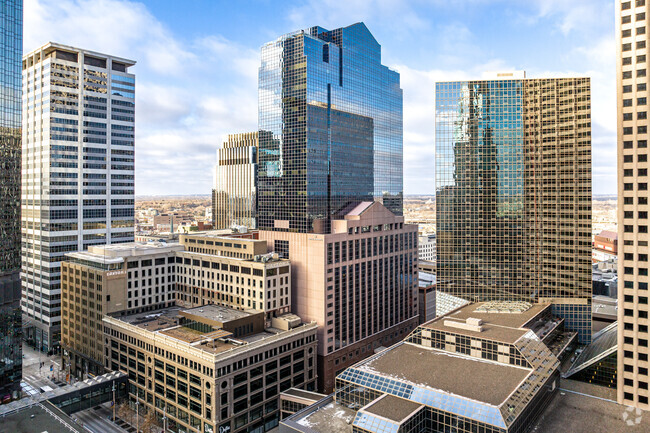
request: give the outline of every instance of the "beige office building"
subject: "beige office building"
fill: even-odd
[[[144,312],[174,306],[176,297],[174,285],[175,252],[184,249],[180,244],[152,243],[130,243],[124,244],[93,246],[87,251],[67,254],[61,264],[62,344],[64,360],[70,363],[69,372],[76,377],[85,378],[87,374],[103,374],[103,358],[102,319],[104,315],[120,312],[123,314]]]
[[[256,228],[256,178],[258,159],[259,137],[257,132],[229,134],[227,140],[217,152],[217,163],[215,169],[215,183],[213,193],[213,220],[215,229],[225,229],[235,225],[239,225],[251,228]]]
[[[401,340],[418,325],[417,226],[405,224],[403,216],[396,216],[379,202],[362,202],[351,205],[340,213],[340,219],[331,220],[331,234],[298,233],[279,231],[259,231],[259,238],[268,241],[268,246],[281,256],[290,258],[292,266],[292,311],[305,321],[315,321],[318,325],[318,387],[321,392],[331,393],[337,373],[372,354],[379,347],[391,345]]]
[[[643,0],[616,1],[617,74],[618,192],[619,292],[618,325],[618,401],[623,404],[635,406],[649,411],[648,342],[648,253],[648,126],[647,89],[648,23],[649,5]]]
[[[176,308],[125,316],[104,318],[105,338],[105,368],[113,371],[118,370],[129,374],[129,396],[132,407],[138,403],[140,413],[153,413],[158,424],[174,432],[258,432],[269,431],[278,425],[280,416],[280,393],[294,387],[314,391],[316,376],[316,323],[304,324],[294,314],[273,319],[273,328],[264,327],[264,314],[240,311],[215,305],[208,305],[187,310]]]
[[[255,232],[228,235],[218,231],[179,236],[180,243],[153,242],[95,246],[84,252],[66,254],[62,267],[62,341],[64,359],[70,363],[70,372],[80,379],[88,373],[103,374],[102,342],[97,336],[103,314],[135,314],[175,306],[189,308],[214,304],[242,311],[263,313],[265,327],[271,327],[273,319],[291,312],[291,277],[289,260],[279,258],[277,254],[267,254],[267,241],[253,239]]]
[[[207,233],[180,236],[180,242],[186,249],[176,254],[176,288],[178,292],[178,305],[188,308],[209,304],[215,304],[242,310],[254,310],[264,312],[267,321],[282,314],[290,312],[291,306],[291,282],[290,261],[280,258],[278,254],[267,254],[267,243],[263,240],[251,239],[254,233],[243,234],[238,237],[223,236],[218,233],[206,232]]]

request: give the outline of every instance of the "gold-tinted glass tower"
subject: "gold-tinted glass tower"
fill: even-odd
[[[215,168],[215,187],[213,191],[213,218],[216,229],[225,229],[230,227],[234,224],[253,228],[257,228],[256,217],[256,182],[258,158],[259,138],[258,132],[248,132],[250,133],[229,134],[227,140],[217,152],[217,164]]]
[[[566,328],[578,332],[579,341],[586,343],[591,339],[591,150],[590,78],[530,79],[518,78],[512,74],[501,74],[491,80],[444,82],[436,84],[436,172],[437,268],[438,288],[459,297],[474,301],[506,300],[553,303],[553,314],[564,318]]]
[[[618,202],[619,257],[618,266],[619,281],[618,336],[618,403],[635,406],[646,410],[650,409],[648,402],[648,370],[650,366],[648,362],[648,217],[648,116],[647,97],[648,15],[650,11],[645,0],[616,0],[617,84]]]

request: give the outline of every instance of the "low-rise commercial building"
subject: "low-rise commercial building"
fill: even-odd
[[[95,246],[84,252],[67,254],[62,266],[62,343],[65,350],[63,356],[70,365],[70,373],[80,378],[87,374],[103,374],[103,342],[97,336],[103,314],[126,314],[143,312],[177,305],[186,308],[214,304],[244,310],[263,312],[266,326],[270,326],[273,318],[291,312],[291,285],[290,262],[273,254],[267,254],[266,242],[254,239],[255,232],[232,234],[227,237],[225,232],[207,232],[189,235],[180,235],[179,243],[153,242]]]
[[[525,432],[549,403],[558,388],[559,360],[545,343],[562,329],[563,320],[551,316],[551,304],[531,304],[523,302],[488,302],[463,306],[445,316],[421,325],[405,340],[345,370],[336,378],[336,391],[329,400],[324,400],[282,421],[279,432],[393,432],[406,433],[427,431],[488,432],[492,433]]]
[[[160,425],[172,431],[185,433],[192,432],[210,433],[243,431],[250,432],[265,432],[277,426],[280,418],[279,394],[293,387],[314,390],[316,386],[316,323],[304,324],[295,315],[286,315],[272,319],[272,327],[264,327],[265,317],[263,312],[243,311],[215,305],[207,305],[186,310],[175,307],[151,312],[118,316],[106,316],[103,321],[105,336],[105,369],[123,371],[129,375],[129,396],[132,406],[139,405],[139,410],[153,415]]]

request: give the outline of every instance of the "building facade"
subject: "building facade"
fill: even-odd
[[[616,13],[618,160],[618,238],[621,249],[618,262],[618,325],[617,390],[619,403],[649,410],[650,406],[648,348],[649,333],[648,276],[648,170],[647,71],[646,58],[648,54],[647,39],[648,16],[650,4],[637,0],[626,1],[616,0]]]
[[[65,253],[84,250],[93,245],[132,242],[134,234],[134,99],[135,76],[127,71],[136,63],[129,60],[54,43],[48,43],[23,57],[23,94],[27,104],[23,108],[22,169],[22,305],[25,339],[41,351],[57,351],[60,334],[60,263]]]
[[[238,134],[229,134],[227,140],[217,152],[217,163],[215,169],[215,184],[213,192],[213,226],[216,230],[229,228],[234,225],[256,228],[257,198],[257,176],[259,137],[258,131]]]
[[[151,414],[160,426],[179,433],[197,432],[208,433],[244,431],[262,433],[277,427],[280,419],[280,393],[293,387],[311,390],[315,389],[316,371],[316,324],[301,324],[299,320],[275,318],[273,328],[264,329],[264,316],[212,305],[186,310],[168,309],[150,313],[104,318],[104,328],[107,344],[105,350],[105,368],[112,371],[119,370],[129,375],[129,399],[133,408],[137,402],[140,413]]]
[[[19,389],[22,372],[22,332],[20,302],[21,295],[20,284],[20,217],[21,157],[21,72],[23,17],[23,0],[7,0],[0,7],[0,31],[3,36],[0,40],[0,63],[2,67],[0,74],[0,85],[2,92],[0,99],[0,336],[0,360],[0,396]]]
[[[420,235],[418,242],[418,256],[419,260],[421,260],[436,263],[436,234],[427,234],[425,235]]]
[[[511,74],[500,74],[492,80],[436,82],[436,195],[438,289],[472,301],[504,300],[552,303],[555,314],[566,319],[567,328],[578,332],[581,343],[588,343],[591,337],[591,137],[590,78],[531,79]]]
[[[381,64],[381,47],[363,23],[357,23],[350,26],[329,31],[318,26],[285,35],[262,47],[259,75],[258,225],[260,229],[309,233],[330,233],[332,217],[351,201],[379,199],[395,214],[402,215],[403,175],[402,92],[398,73]]]
[[[86,251],[66,254],[65,259],[61,264],[61,343],[64,361],[69,363],[69,373],[78,378],[87,378],[87,374],[100,375],[104,373],[103,366],[104,347],[102,321],[103,315],[114,314],[134,314],[174,306],[176,301],[175,276],[175,252],[184,249],[180,244],[154,243],[126,243],[115,245],[92,246]]]
[[[240,234],[227,237],[217,231],[190,235],[180,235],[179,243],[154,242],[91,246],[88,251],[68,253],[61,265],[62,309],[62,337],[63,357],[70,365],[70,371],[75,377],[82,378],[88,373],[103,374],[103,342],[96,337],[103,315],[135,314],[175,306],[184,308],[201,307],[212,304],[236,310],[263,313],[265,327],[270,327],[274,318],[284,316],[291,311],[291,284],[290,261],[275,254],[267,254],[267,241],[253,239],[254,233]]]
[[[379,202],[364,202],[351,206],[341,213],[340,219],[332,220],[332,234],[311,234],[274,231],[259,231],[259,238],[268,242],[268,247],[292,262],[292,311],[304,321],[315,321],[318,325],[318,389],[323,392],[331,392],[337,372],[372,354],[379,347],[393,345],[418,325],[417,226],[405,224],[403,216],[396,216]]]
[[[264,312],[267,321],[291,311],[291,282],[290,261],[275,254],[267,254],[267,241],[243,237],[228,237],[206,233],[193,235],[180,235],[180,243],[186,248],[176,254],[176,277],[177,305],[188,308],[210,304],[230,307],[241,310],[252,310]]]

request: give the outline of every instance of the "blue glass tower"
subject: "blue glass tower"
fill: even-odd
[[[22,26],[23,4],[22,0],[4,0],[0,5],[0,32],[3,36],[0,40],[0,396],[19,389],[22,371],[22,351],[21,346],[22,334],[20,301],[21,297],[20,274],[21,259],[20,218],[21,164],[21,146]]]
[[[331,217],[351,201],[379,199],[397,215],[402,215],[403,175],[403,161],[402,92],[398,73],[381,64],[381,47],[363,23],[357,23],[350,26],[329,31],[318,26],[285,35],[262,47],[262,61],[259,73],[259,114],[260,144],[258,182],[258,227],[264,230],[284,230],[302,233],[329,233]]]

